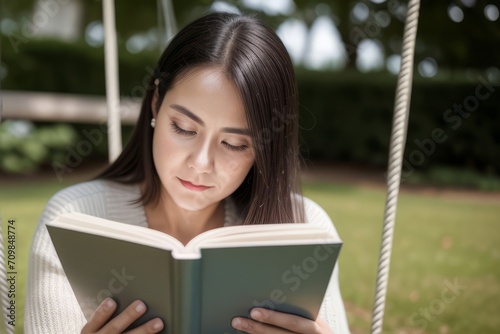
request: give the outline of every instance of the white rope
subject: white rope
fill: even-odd
[[[119,83],[117,41],[116,34],[115,17],[114,0],[103,0],[103,14],[105,34],[104,46],[105,48],[105,69],[106,91],[106,95],[108,111],[108,138],[109,162],[113,162],[119,155],[122,149],[121,130],[120,116]]]
[[[164,28],[163,30],[164,21],[162,18],[164,14],[162,8],[162,1],[164,0],[157,0],[157,26],[158,31],[159,41],[158,46],[159,52],[161,55],[164,49],[164,44],[163,42],[165,38]]]
[[[417,30],[419,9],[419,0],[410,0],[405,25],[402,50],[401,69],[398,78],[392,128],[387,179],[387,195],[384,218],[381,251],[379,259],[377,277],[371,332],[373,334],[380,334],[382,331],[382,327],[388,281],[393,236],[403,159],[406,137],[412,86],[415,42]]]
[[[174,10],[173,5],[171,0],[158,0],[159,2],[158,8],[161,4],[161,10],[159,8],[159,12],[161,12],[163,16],[163,22],[165,25],[163,40],[160,42],[161,52],[163,52],[163,50],[167,45],[170,40],[177,32],[177,27]],[[157,19],[160,25],[160,18]]]
[[[5,331],[5,334],[14,334],[14,326],[8,324],[9,321],[7,309],[10,305],[10,301],[8,297],[8,291],[9,289],[7,279],[7,268],[5,258],[5,253],[3,236],[2,221],[0,216],[0,294],[0,298],[2,306],[1,314],[3,315],[3,323]],[[1,333],[1,326],[0,331]]]

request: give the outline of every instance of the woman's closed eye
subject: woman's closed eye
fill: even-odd
[[[247,148],[248,150],[248,146],[246,145],[235,146],[230,144],[226,142],[222,142],[223,145],[228,149],[232,151],[236,151],[241,152],[246,150]]]
[[[185,130],[181,128],[174,122],[172,122],[171,125],[173,131],[181,135],[188,136],[192,136],[196,135],[196,131],[191,131]]]
[[[191,131],[183,129],[180,127],[174,122],[172,122],[171,125],[173,131],[181,135],[186,136],[193,136],[197,134],[197,132],[195,131]],[[237,145],[232,145],[224,141],[221,143],[229,150],[233,151],[240,152],[244,151],[248,149],[248,145],[241,145],[235,146]]]

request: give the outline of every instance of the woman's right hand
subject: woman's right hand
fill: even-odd
[[[118,315],[111,320],[109,320],[117,306],[116,302],[110,298],[106,298],[99,306],[92,315],[87,323],[81,330],[81,334],[115,334],[122,333],[126,328],[143,314],[146,310],[146,306],[141,300],[136,300]],[[128,334],[140,334],[157,333],[163,329],[164,325],[160,318],[155,318],[130,331],[126,332]]]

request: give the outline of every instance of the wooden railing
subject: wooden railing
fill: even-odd
[[[107,123],[107,105],[105,96],[96,96],[69,94],[38,92],[16,91],[2,91],[1,94],[3,105],[1,119],[20,119],[36,121],[83,123]],[[138,117],[140,110],[140,100],[134,99],[121,99],[120,104],[121,124],[134,124]]]

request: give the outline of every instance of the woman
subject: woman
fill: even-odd
[[[333,230],[333,225],[324,211],[314,202],[300,196],[298,139],[297,94],[292,63],[284,46],[273,30],[255,18],[225,13],[214,13],[194,21],[177,34],[161,56],[143,102],[139,119],[131,139],[118,159],[95,180],[70,187],[56,194],[49,202],[40,220],[34,239],[31,253],[26,308],[26,333],[120,333],[146,310],[146,306],[139,299],[117,316],[110,320],[117,303],[109,298],[103,301],[87,323],[76,301],[51,243],[44,225],[62,212],[76,211],[126,223],[145,226],[168,233],[184,243],[206,230],[229,225],[304,222],[324,225]],[[254,308],[250,318],[235,317],[232,324],[234,328],[250,333],[347,333],[348,329],[344,310],[338,287],[338,274],[335,270],[318,318],[314,321],[287,314]],[[164,327],[160,319],[154,319],[128,333],[156,333]]]

